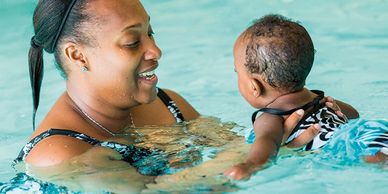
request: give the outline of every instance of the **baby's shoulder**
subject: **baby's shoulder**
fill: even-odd
[[[267,128],[272,129],[270,128],[275,129],[279,128],[279,129],[283,128],[284,119],[280,116],[267,113],[262,113],[261,115],[257,117],[253,124],[254,128],[257,129],[265,129]]]

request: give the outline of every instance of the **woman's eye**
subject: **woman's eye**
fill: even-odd
[[[126,46],[124,47],[132,48],[136,48],[138,45],[139,47],[140,41],[136,41],[136,42],[124,45]]]

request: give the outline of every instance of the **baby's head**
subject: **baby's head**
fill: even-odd
[[[258,108],[264,106],[277,95],[294,92],[300,90],[304,87],[306,79],[313,65],[315,50],[311,39],[305,28],[299,24],[279,15],[266,15],[253,23],[248,29],[243,32],[237,40],[234,47],[235,67],[238,74],[239,88],[241,93],[251,105]],[[257,102],[260,96],[262,102]]]

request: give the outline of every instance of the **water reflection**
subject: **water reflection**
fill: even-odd
[[[57,185],[57,190],[65,187],[72,191],[91,192],[112,192],[116,193],[170,191],[220,191],[233,190],[233,186],[226,177],[220,176],[224,169],[243,158],[248,149],[243,139],[231,130],[238,130],[242,128],[233,123],[225,123],[214,117],[202,117],[198,119],[180,125],[168,126],[148,126],[140,128],[132,128],[126,129],[124,134],[113,138],[111,140],[126,144],[132,144],[139,149],[149,150],[151,154],[140,159],[134,163],[135,168],[122,160],[120,155],[113,150],[101,147],[94,147],[87,152],[66,162],[56,166],[42,168],[19,164],[19,171],[26,173],[19,177],[30,177],[27,179],[17,179],[19,183],[35,179],[42,180],[32,184],[31,189],[54,189],[53,184]],[[20,189],[23,184],[15,184],[11,182],[0,187],[9,191]],[[159,177],[145,175],[156,170],[160,171]],[[44,186],[47,182],[52,183],[49,188]]]

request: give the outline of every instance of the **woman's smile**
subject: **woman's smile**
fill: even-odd
[[[147,70],[145,70],[140,73],[138,73],[138,77],[139,81],[144,82],[151,85],[156,85],[158,81],[158,78],[156,74],[155,75],[155,71],[158,66],[159,65],[155,65]]]

